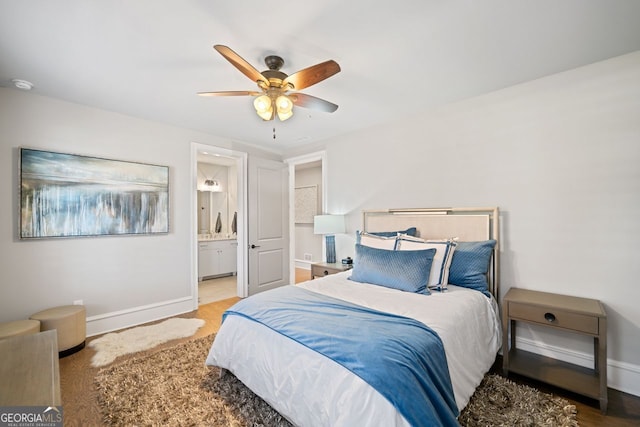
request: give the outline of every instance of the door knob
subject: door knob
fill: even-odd
[[[253,244],[249,247],[252,249],[258,248],[261,246]]]

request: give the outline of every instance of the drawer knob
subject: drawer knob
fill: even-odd
[[[547,313],[544,314],[544,318],[549,322],[554,322],[556,320],[556,316],[552,313],[547,312]]]
[[[326,277],[329,273],[328,270],[324,270],[324,274]]]

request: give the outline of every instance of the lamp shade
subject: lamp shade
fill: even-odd
[[[280,95],[276,100],[277,113],[280,120],[285,121],[293,115],[292,109],[293,105],[292,101],[288,97],[284,95]]]
[[[314,218],[314,234],[328,234],[345,233],[345,222],[344,215],[315,215]]]
[[[266,121],[271,120],[273,113],[273,109],[271,99],[268,95],[263,95],[258,97],[254,101],[254,105],[256,112],[262,119]]]

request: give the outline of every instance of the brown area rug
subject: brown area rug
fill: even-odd
[[[205,367],[204,363],[214,336],[210,335],[146,356],[131,359],[119,364],[100,370],[96,378],[99,402],[105,423],[111,425],[152,425],[175,426],[179,425],[208,426],[290,426],[289,422],[253,393],[231,374],[219,379],[219,369]],[[464,426],[577,426],[575,406],[564,399],[540,392],[530,387],[520,385],[496,375],[487,375],[460,416],[458,421]]]

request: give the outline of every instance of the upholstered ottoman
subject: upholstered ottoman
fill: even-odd
[[[37,320],[27,319],[29,320],[21,320],[5,322],[0,324],[0,339],[2,339],[21,335],[25,335],[32,334],[40,332],[40,322]]]
[[[85,347],[86,333],[86,311],[84,306],[80,305],[70,305],[51,308],[41,311],[30,316],[30,319],[39,320],[41,324],[41,331],[56,329],[57,333],[58,349],[60,357],[64,357],[80,350]]]

